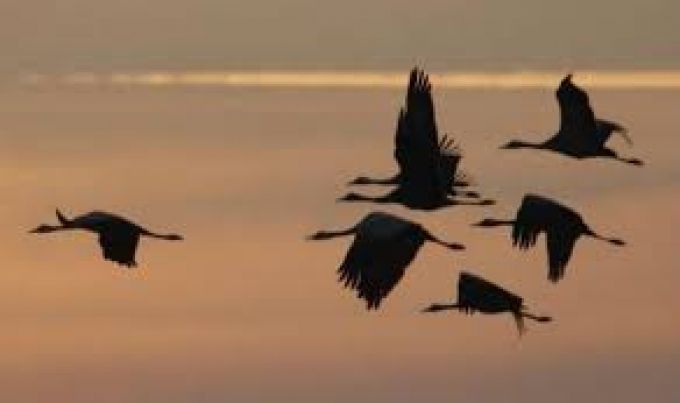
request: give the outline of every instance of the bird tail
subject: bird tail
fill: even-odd
[[[453,242],[449,242],[442,240],[437,237],[433,235],[428,231],[425,228],[421,227],[422,233],[425,240],[432,242],[453,250],[464,250],[466,246]]]
[[[425,231],[425,239],[450,249],[453,250],[464,250],[465,246],[461,244],[453,242],[447,242],[440,239]]]
[[[524,320],[525,315],[522,314],[524,313],[518,312],[513,312],[513,316],[515,321],[519,336],[520,337],[524,334],[526,330],[526,326]]]
[[[613,123],[613,131],[620,134],[626,142],[630,145],[634,144],[633,143],[632,139],[628,136],[628,130],[624,127],[616,123]]]
[[[520,337],[525,333],[526,329],[524,318],[530,319],[537,322],[544,323],[552,321],[552,317],[546,316],[536,315],[528,312],[522,311],[516,311],[518,312],[513,312],[513,316],[515,320]]]
[[[619,246],[625,246],[626,242],[620,239],[613,237],[602,236],[589,228],[588,228],[585,233],[590,236],[596,239],[608,242],[614,245]]]
[[[69,224],[70,222],[70,220],[58,209],[56,209],[56,215],[61,225],[65,226]]]

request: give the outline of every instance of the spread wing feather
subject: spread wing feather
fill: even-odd
[[[395,140],[395,158],[399,164],[401,177],[401,185],[406,188],[411,188],[425,197],[440,198],[444,197],[448,191],[447,182],[453,182],[447,176],[455,177],[455,171],[459,158],[452,141],[447,138],[439,139],[436,123],[434,107],[429,80],[426,74],[422,70],[414,69],[410,75],[406,99],[406,106],[399,115]],[[449,163],[449,174],[442,168]]]
[[[549,266],[548,277],[550,281],[555,282],[559,281],[564,276],[567,264],[571,256],[578,237],[573,235],[574,234],[567,230],[552,229],[547,232],[546,238]]]
[[[355,238],[338,270],[339,281],[344,283],[345,287],[356,290],[358,297],[365,300],[368,309],[377,309],[382,301],[392,290],[404,275],[406,268],[414,259],[424,240],[413,236],[407,230],[377,238],[358,233]]]
[[[547,228],[554,219],[554,206],[553,202],[540,196],[532,195],[526,195],[523,200],[519,210],[518,210],[512,234],[513,244],[522,249],[526,249],[535,245],[538,235]]]
[[[99,243],[102,249],[103,255],[105,259],[115,262],[128,267],[136,267],[135,255],[139,240],[139,234],[135,231],[119,226],[113,226],[113,227],[99,233]]]
[[[618,123],[596,118],[586,92],[571,82],[571,75],[567,75],[562,81],[556,93],[560,109],[560,117],[561,115],[559,138],[573,148],[588,151],[597,150],[603,147],[613,133],[619,133],[631,145],[631,139],[627,136],[625,128]]]
[[[577,86],[572,83],[570,74],[562,80],[562,81],[556,93],[560,110],[560,135],[563,140],[569,143],[574,147],[588,147],[593,146],[596,141],[596,121],[594,113],[589,101],[587,93]]]
[[[531,194],[525,196],[516,217],[513,227],[513,244],[522,249],[526,249],[535,245],[539,234],[545,231],[548,252],[549,268],[548,278],[555,283],[564,276],[566,266],[571,256],[576,242],[585,226],[579,214],[571,209],[550,199]]]

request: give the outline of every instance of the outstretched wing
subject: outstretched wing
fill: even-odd
[[[114,226],[106,230],[100,231],[99,238],[99,243],[102,249],[104,258],[127,267],[136,267],[135,255],[139,239],[139,234],[135,231],[129,229],[122,226]]]
[[[546,229],[554,219],[554,209],[552,201],[543,197],[529,194],[524,197],[517,213],[512,233],[513,245],[522,249],[526,249],[535,245],[537,238],[541,231],[545,231]]]
[[[597,141],[596,132],[596,120],[586,92],[571,82],[571,74],[568,74],[562,81],[556,93],[559,105],[561,121],[559,134],[564,142],[568,142],[573,147],[590,147]]]
[[[418,142],[422,149],[434,155],[438,154],[439,148],[438,132],[437,130],[434,106],[431,91],[431,85],[429,81],[429,77],[421,70],[415,68],[411,71],[406,99],[406,113],[408,121],[411,127],[416,129]]]
[[[461,305],[468,306],[474,309],[487,312],[501,312],[507,310],[518,310],[522,305],[522,298],[503,288],[483,278],[468,272],[462,272],[459,278],[458,287],[458,301]]]
[[[358,297],[366,301],[367,309],[377,309],[382,301],[391,291],[402,278],[408,265],[412,262],[424,240],[409,235],[409,231],[403,231],[380,237],[374,237],[357,233],[353,242],[342,264],[338,269],[339,281],[344,283],[345,287],[356,290]]]
[[[565,274],[566,267],[571,256],[576,242],[578,238],[578,234],[574,234],[569,228],[553,228],[548,230],[546,238],[547,242],[548,256],[549,266],[548,277],[550,281],[555,282],[559,281]]]
[[[567,207],[553,200],[536,195],[526,195],[519,210],[513,230],[513,243],[523,249],[535,245],[538,234],[542,231],[546,232],[549,266],[549,272],[548,276],[551,281],[555,282],[562,278],[576,241],[580,235],[584,224],[579,214]]]
[[[410,75],[405,108],[400,112],[395,141],[395,158],[399,165],[403,185],[416,187],[420,193],[432,193],[434,197],[446,193],[446,178],[442,177],[441,167],[443,166],[442,151],[446,149],[446,142],[439,142],[435,118],[435,114],[430,85],[427,75],[419,69],[413,69]]]
[[[440,176],[440,180],[449,194],[455,195],[454,186],[466,186],[470,184],[469,176],[459,170],[459,165],[462,158],[462,153],[459,146],[455,143],[454,139],[450,138],[448,135],[443,135],[439,143],[438,171]]]
[[[405,172],[412,172],[417,168],[418,160],[413,155],[413,150],[417,150],[418,147],[417,138],[409,124],[406,114],[406,112],[403,108],[399,113],[397,121],[397,125],[395,139],[395,146],[394,157],[398,164],[401,176],[403,176]]]

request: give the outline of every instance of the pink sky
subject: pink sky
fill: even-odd
[[[600,115],[626,123],[636,145],[630,148],[617,138],[611,145],[623,154],[637,156],[649,162],[643,169],[605,161],[578,162],[547,154],[496,150],[509,137],[540,138],[556,129],[557,110],[551,91],[435,91],[440,128],[459,139],[465,152],[464,167],[476,177],[481,191],[499,200],[497,207],[455,208],[432,213],[413,212],[397,207],[383,208],[424,223],[441,237],[467,244],[468,251],[456,254],[426,246],[380,312],[365,313],[362,303],[336,283],[335,270],[349,243],[344,241],[311,244],[302,238],[318,228],[350,225],[374,207],[335,203],[347,180],[360,173],[391,173],[392,126],[403,96],[401,90],[158,88],[119,89],[24,87],[0,95],[0,133],[5,142],[0,150],[3,269],[0,274],[2,323],[1,400],[15,402],[186,402],[447,401],[600,402],[677,401],[680,366],[680,302],[676,259],[680,170],[676,157],[679,95],[676,91],[592,91],[593,102]],[[537,192],[557,198],[581,211],[592,226],[625,239],[630,245],[621,249],[587,240],[580,240],[564,281],[555,286],[546,282],[544,246],[522,253],[511,247],[507,232],[474,229],[468,225],[486,215],[512,215],[525,192]],[[140,268],[126,272],[101,259],[95,238],[84,233],[38,237],[24,233],[38,223],[53,221],[56,206],[70,215],[98,208],[122,213],[154,229],[177,231],[187,236],[183,244],[143,241],[138,256]],[[556,317],[552,325],[533,325],[520,341],[510,317],[447,315],[428,317],[417,312],[422,306],[454,296],[455,278],[461,269],[476,271],[525,296],[528,306]]]

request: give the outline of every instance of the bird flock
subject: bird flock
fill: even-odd
[[[440,136],[437,129],[431,84],[423,69],[414,68],[410,73],[405,105],[399,113],[396,127],[394,157],[399,171],[390,178],[378,179],[360,176],[348,183],[352,185],[392,185],[393,189],[385,194],[374,197],[350,191],[338,200],[350,202],[396,203],[411,209],[429,211],[456,205],[494,205],[495,201],[481,196],[478,192],[467,190],[472,184],[470,176],[459,169],[462,156],[461,150],[448,135]],[[353,235],[354,239],[337,271],[339,281],[366,302],[366,309],[377,309],[403,277],[406,270],[427,240],[455,251],[464,251],[465,245],[440,240],[418,223],[384,212],[375,211],[369,213],[350,229],[331,231],[320,231],[308,237],[311,241]],[[548,279],[555,284],[563,277],[576,242],[583,235],[623,247],[625,242],[617,238],[602,236],[589,227],[576,211],[556,201],[542,195],[526,194],[514,219],[484,219],[472,225],[478,227],[511,226],[513,245],[523,250],[535,246],[539,235],[545,232],[548,254]],[[551,151],[573,158],[609,158],[634,165],[643,165],[640,159],[623,157],[604,145],[613,133],[619,133],[631,144],[623,126],[613,122],[595,118],[587,93],[574,84],[570,73],[561,82],[556,92],[560,110],[560,126],[558,132],[544,142],[537,144],[516,140],[503,144],[502,149],[532,148]],[[459,276],[457,301],[450,303],[433,303],[422,312],[457,310],[471,314],[477,311],[490,314],[507,312],[513,315],[520,334],[525,330],[524,319],[548,323],[552,317],[529,313],[521,297],[473,273],[462,271]]]
[[[369,185],[393,186],[389,192],[378,196],[350,192],[339,198],[340,201],[403,205],[409,209],[429,211],[457,205],[486,206],[495,204],[494,200],[482,197],[477,191],[469,190],[474,184],[469,175],[459,169],[462,156],[460,148],[450,136],[438,133],[430,78],[418,67],[410,72],[405,103],[397,117],[394,156],[399,170],[388,178],[374,178],[360,176],[349,182],[350,186]],[[374,211],[369,213],[355,225],[344,230],[320,231],[308,236],[308,240],[323,240],[353,235],[353,241],[337,271],[339,281],[366,302],[366,309],[377,309],[403,277],[405,272],[425,242],[431,242],[456,252],[466,250],[463,244],[442,240],[417,223],[389,213]],[[583,235],[623,247],[625,241],[600,235],[589,227],[578,213],[572,209],[544,196],[526,194],[514,219],[486,218],[472,225],[479,227],[511,226],[513,245],[523,250],[535,246],[539,235],[545,232],[548,254],[548,279],[555,283],[563,277],[576,242]],[[642,160],[623,157],[604,145],[613,133],[619,133],[631,144],[625,129],[617,123],[596,118],[585,91],[573,84],[569,73],[561,82],[556,92],[560,110],[560,126],[558,132],[544,142],[536,144],[515,140],[503,145],[502,149],[531,148],[556,152],[572,158],[609,158],[634,165],[643,165]],[[28,232],[40,234],[81,229],[97,234],[104,259],[131,268],[137,266],[135,255],[141,236],[176,242],[184,238],[178,234],[158,234],[116,214],[95,211],[71,218],[56,210],[58,225],[43,224]],[[529,313],[521,297],[473,273],[462,271],[458,280],[457,301],[448,303],[433,303],[422,312],[457,310],[467,313],[511,313],[521,334],[524,329],[524,318],[547,323],[552,317]]]

